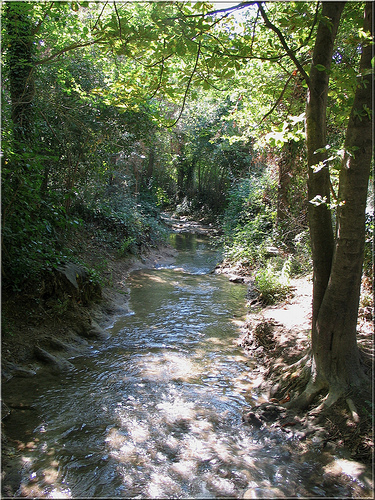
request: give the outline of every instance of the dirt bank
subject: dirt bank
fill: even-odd
[[[321,400],[317,401],[307,412],[301,413],[294,411],[293,406],[287,403],[305,387],[310,373],[310,348],[312,283],[309,277],[291,280],[291,296],[282,303],[275,306],[253,309],[249,314],[239,343],[258,364],[254,374],[261,398],[244,412],[244,419],[249,425],[277,427],[294,437],[299,446],[306,449],[312,442],[324,452],[338,453],[357,462],[370,465],[373,463],[373,441],[372,400],[371,387],[361,393],[352,393],[338,401],[333,407],[317,412]],[[373,356],[373,323],[361,313],[358,324],[358,341],[364,365],[371,381]]]

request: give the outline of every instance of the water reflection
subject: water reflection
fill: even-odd
[[[60,379],[50,380],[37,376],[35,384],[39,392],[30,397],[29,381],[18,379],[15,388],[33,401],[35,415],[30,434],[23,449],[24,481],[19,495],[58,498],[126,497],[131,498],[188,498],[241,497],[251,488],[249,499],[284,496],[351,496],[340,487],[322,482],[322,464],[315,453],[300,460],[293,452],[293,446],[279,430],[261,431],[242,425],[241,410],[255,395],[247,358],[235,343],[239,333],[236,319],[244,313],[246,287],[229,282],[225,277],[207,274],[216,264],[217,251],[209,248],[203,238],[190,235],[175,235],[175,245],[181,250],[174,266],[132,273],[130,280],[132,313],[116,319],[108,330],[111,337],[97,345],[86,359],[74,359],[75,371]]]

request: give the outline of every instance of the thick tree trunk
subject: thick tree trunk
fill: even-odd
[[[317,372],[328,382],[331,391],[341,391],[362,381],[363,377],[356,340],[356,331],[365,240],[365,216],[368,186],[372,153],[372,118],[369,113],[372,108],[372,90],[373,76],[371,72],[372,46],[368,44],[363,47],[360,65],[360,74],[352,110],[347,128],[345,146],[345,155],[340,173],[339,184],[339,206],[337,216],[337,233],[330,279],[317,317],[315,339],[313,350]],[[372,26],[372,1],[366,4],[364,30],[369,31]]]
[[[314,271],[313,298],[313,338],[314,336],[314,327],[322,300],[329,280],[331,269],[334,245],[334,238],[332,225],[331,212],[327,205],[330,201],[330,179],[328,167],[325,163],[327,156],[323,149],[327,146],[326,137],[326,117],[329,75],[334,47],[334,43],[345,2],[323,2],[322,17],[318,27],[312,62],[306,112],[306,134],[308,165],[308,181],[309,221],[313,263]],[[317,196],[327,202],[318,204]],[[310,203],[316,199],[317,204]]]
[[[334,249],[329,212],[325,205],[316,206],[311,203],[310,212],[310,225],[313,253],[314,275],[312,335],[313,368],[311,381],[297,403],[306,406],[321,389],[329,389],[329,395],[325,404],[330,405],[343,393],[353,386],[362,382],[364,378],[361,368],[359,354],[356,342],[356,330],[365,238],[365,215],[367,192],[372,152],[372,118],[366,110],[372,110],[372,103],[371,44],[363,46],[360,67],[360,77],[346,135],[345,147],[346,151],[340,174],[339,193],[340,204],[337,214],[337,232]],[[329,201],[329,174],[327,166],[315,173],[311,166],[315,164],[313,149],[324,147],[325,134],[321,133],[326,123],[322,120],[320,125],[321,141],[319,145],[313,137],[315,122],[307,128],[309,155],[309,200],[317,195],[326,196]],[[325,3],[322,10],[336,9],[336,20],[328,31],[333,37],[342,9],[342,4],[331,4]],[[372,10],[372,3],[368,2],[366,6],[364,29],[368,32],[371,28]],[[322,45],[322,51],[328,52],[327,41]],[[325,105],[321,104],[321,113],[325,113]],[[310,90],[312,95],[316,80],[312,78],[314,86]],[[317,45],[324,42],[317,37]],[[322,82],[321,91],[327,85]],[[317,97],[318,103],[321,93]]]
[[[322,8],[322,19],[318,26],[310,74],[306,111],[306,137],[308,168],[308,197],[309,201],[308,212],[313,265],[313,293],[312,316],[312,343],[313,349],[317,342],[317,336],[316,323],[319,311],[330,276],[333,256],[334,242],[331,213],[327,205],[330,201],[330,178],[328,166],[326,162],[327,156],[325,152],[326,143],[326,118],[329,76],[334,46],[334,43],[345,2],[324,2]],[[315,360],[313,356],[313,371],[311,381],[298,403],[304,405],[320,390],[326,385],[324,379],[316,368]],[[318,198],[325,201],[327,203],[319,203]]]

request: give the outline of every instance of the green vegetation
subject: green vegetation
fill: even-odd
[[[270,305],[286,298],[290,293],[289,281],[290,273],[290,260],[286,260],[283,265],[281,272],[277,270],[275,265],[270,262],[267,263],[266,267],[258,271],[255,278],[255,289],[259,294],[260,301],[266,305]]]

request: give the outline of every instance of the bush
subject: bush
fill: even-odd
[[[225,257],[229,260],[253,267],[263,262],[266,246],[274,246],[274,230],[276,215],[272,200],[276,195],[276,187],[274,183],[267,175],[259,176],[252,175],[247,179],[243,180],[234,186],[229,196],[229,203],[223,219],[224,243]]]
[[[265,268],[259,270],[256,275],[254,287],[257,292],[258,292],[260,300],[264,305],[270,305],[281,301],[288,297],[291,291],[289,283],[289,279],[291,263],[291,259],[287,259],[284,263],[283,267],[281,271],[277,271],[274,265],[270,261]]]

